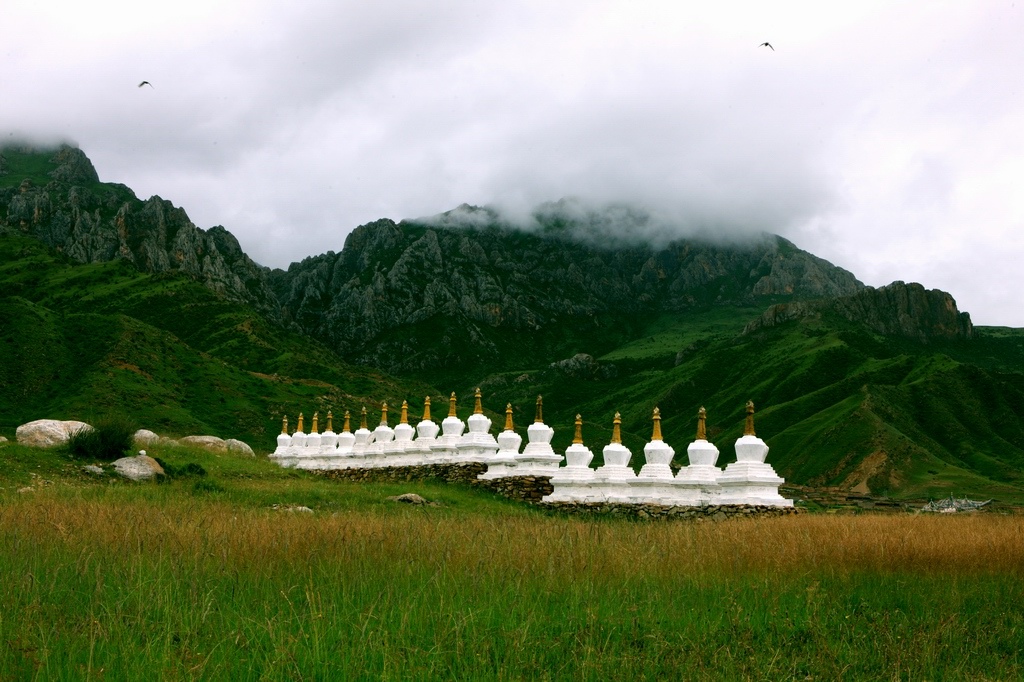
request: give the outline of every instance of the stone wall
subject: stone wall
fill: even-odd
[[[463,483],[487,489],[508,499],[524,502],[563,513],[596,516],[613,516],[621,518],[674,518],[723,520],[728,518],[757,516],[761,517],[793,515],[805,511],[798,508],[743,505],[671,506],[648,504],[542,502],[543,497],[554,492],[548,476],[513,476],[489,480],[480,480],[476,477],[487,469],[486,465],[478,463],[449,463],[440,464],[318,471],[313,472],[328,479],[361,482],[401,482],[431,479],[454,483]]]
[[[793,507],[786,507],[743,505],[670,506],[649,504],[595,503],[559,502],[542,502],[542,507],[565,513],[594,516],[599,515],[614,516],[620,518],[665,519],[670,518],[724,520],[731,518],[788,516],[803,513],[804,509]]]
[[[435,464],[408,466],[378,467],[365,469],[313,470],[313,473],[335,480],[375,482],[398,482],[431,479],[441,480],[450,483],[458,482],[476,484],[478,475],[486,471],[487,465],[480,463],[440,463]]]

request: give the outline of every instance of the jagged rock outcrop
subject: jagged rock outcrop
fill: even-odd
[[[793,320],[810,317],[818,317],[826,313],[836,314],[849,321],[861,324],[880,334],[910,338],[925,342],[932,339],[971,339],[974,333],[969,313],[959,311],[953,296],[940,290],[926,289],[921,284],[898,281],[880,288],[869,287],[853,295],[824,300],[791,302],[774,305],[745,328],[744,333],[748,334]]]
[[[775,299],[811,298],[852,294],[864,286],[851,274],[805,252],[780,237],[769,235],[727,245],[697,239],[677,240],[660,247],[617,241],[614,248],[599,245],[592,234],[583,239],[563,224],[529,232],[499,223],[454,227],[441,220],[396,222],[381,220],[357,228],[349,236],[342,251],[314,257],[272,273],[269,281],[280,302],[300,327],[339,350],[348,359],[394,371],[415,371],[431,367],[460,367],[516,361],[516,353],[549,362],[581,350],[565,339],[610,334],[621,340],[652,315],[712,305],[757,304]]]
[[[52,169],[47,174],[49,179],[43,185],[39,176],[27,177],[15,188],[0,189],[0,234],[4,231],[33,236],[78,262],[103,262],[120,259],[130,262],[144,272],[180,272],[203,283],[229,300],[249,304],[272,319],[281,320],[281,314],[276,299],[267,284],[265,270],[243,252],[236,238],[221,226],[204,230],[194,226],[184,210],[156,196],[141,202],[129,188],[117,184],[101,183],[91,162],[81,150],[65,145],[52,152],[20,147],[0,150],[8,174],[17,173],[13,159],[46,156]]]

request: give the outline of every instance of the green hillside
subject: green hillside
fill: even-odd
[[[343,410],[437,392],[420,383],[400,381],[370,369],[349,367],[323,346],[273,325],[243,306],[223,300],[182,274],[145,275],[122,261],[82,265],[73,263],[31,238],[0,235],[0,427],[0,433],[12,438],[15,426],[39,418],[81,419],[87,423],[118,412],[163,435],[212,434],[243,439],[260,449],[271,449],[282,415],[314,411],[332,409],[340,416]]]
[[[732,444],[742,434],[745,400],[752,399],[758,407],[756,429],[771,447],[769,462],[790,482],[815,486],[832,486],[894,496],[975,495],[1024,500],[1024,374],[1019,370],[1024,349],[1024,330],[979,328],[973,340],[923,343],[873,334],[845,320],[830,318],[794,321],[754,334],[743,335],[744,326],[761,312],[753,309],[718,308],[652,321],[648,335],[593,360],[598,368],[591,378],[570,375],[555,367],[493,375],[483,382],[487,391],[524,402],[537,393],[544,393],[546,413],[554,416],[556,447],[566,447],[571,437],[571,413],[578,410],[585,419],[584,437],[600,462],[600,448],[608,442],[614,412],[623,414],[624,442],[634,451],[634,464],[643,463],[642,447],[650,437],[652,409],[659,406],[666,441],[676,449],[676,464],[686,465],[685,447],[695,436],[697,410],[703,405],[708,411],[708,437],[721,449],[720,466],[733,460]]]

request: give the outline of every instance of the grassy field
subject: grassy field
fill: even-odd
[[[90,478],[65,456],[7,445],[0,452],[0,679],[953,679],[1004,680],[1024,677],[1024,519],[1018,516],[822,515],[715,523],[652,523],[566,518],[500,500],[468,487],[426,483],[375,485],[346,484],[277,469],[266,461],[169,448],[153,452],[170,465],[200,464],[209,474],[138,486]],[[440,505],[414,508],[385,500],[389,495],[415,491]],[[301,504],[313,512],[288,511]]]

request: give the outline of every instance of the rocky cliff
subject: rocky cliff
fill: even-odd
[[[835,314],[848,321],[863,325],[879,334],[909,338],[923,342],[933,339],[971,339],[975,333],[968,313],[959,311],[953,296],[943,291],[925,289],[921,284],[898,281],[880,288],[868,287],[852,295],[823,300],[790,302],[773,305],[759,318],[748,325],[743,333],[747,334],[793,320],[810,317],[820,317],[824,314]]]
[[[6,231],[35,237],[77,262],[87,263],[124,259],[146,272],[177,271],[193,277],[230,300],[247,303],[272,319],[281,320],[280,308],[266,281],[266,272],[243,252],[237,240],[223,226],[202,230],[194,225],[183,210],[156,196],[140,201],[130,189],[121,185],[100,182],[92,163],[81,150],[65,145],[56,150],[44,151],[23,146],[0,149],[0,171],[7,182],[0,186],[0,233]]]
[[[442,219],[396,223],[385,219],[356,228],[349,236],[341,253],[328,253],[271,273],[271,287],[290,316],[304,329],[341,351],[349,359],[395,371],[419,371],[429,368],[508,367],[557,360],[580,351],[594,352],[638,334],[656,315],[715,305],[754,304],[783,300],[852,294],[862,287],[853,275],[805,252],[780,237],[766,235],[741,243],[726,245],[694,239],[673,241],[660,248],[639,244],[604,247],[592,235],[580,240],[580,230],[548,225],[531,232],[498,223],[455,226]]]

